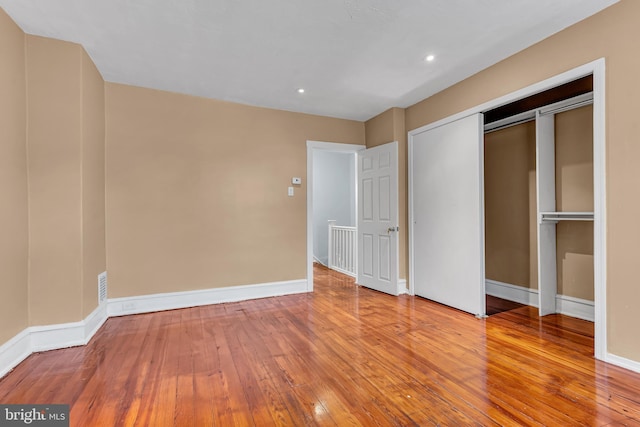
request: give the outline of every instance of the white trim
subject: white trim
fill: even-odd
[[[106,307],[102,306],[98,306],[93,312],[82,321],[60,324],[41,326],[35,326],[28,328],[30,334],[31,352],[36,352],[78,346],[87,344],[100,327],[107,319],[107,314]]]
[[[82,321],[53,325],[28,327],[0,347],[0,379],[31,354],[35,352],[78,346],[87,344],[107,319],[106,306],[99,306]]]
[[[635,372],[640,373],[640,362],[639,362],[619,356],[609,353],[608,352],[604,361],[611,364],[630,370]]]
[[[489,279],[485,279],[486,294],[507,300],[531,306],[538,307],[538,294],[537,290],[523,287]]]
[[[408,131],[407,150],[407,155],[408,201],[408,246],[409,268],[408,274],[409,278],[409,287],[407,291],[408,295],[415,296],[414,253],[414,203],[413,196],[414,188],[413,177],[414,173],[413,160],[413,140],[414,134]]]
[[[307,292],[313,292],[313,200],[313,154],[315,150],[319,150],[336,152],[356,153],[367,148],[363,145],[348,144],[308,140],[306,141],[307,151]],[[356,182],[357,183],[357,162],[356,164]],[[356,204],[357,202],[357,185],[356,186]]]
[[[84,320],[77,322],[30,327],[31,352],[45,351],[82,345],[86,343],[84,332],[85,328]]]
[[[0,347],[0,379],[8,373],[32,353],[31,349],[29,329],[27,328],[12,338],[1,346]]]
[[[507,300],[535,307],[538,307],[538,291],[520,286],[510,284],[489,279],[486,279],[486,294]],[[594,320],[594,302],[587,300],[564,295],[556,295],[556,313],[565,315],[593,322]]]
[[[84,321],[84,334],[86,339],[84,344],[88,343],[91,339],[108,319],[107,304],[104,304],[109,300],[105,300],[102,305],[98,306]]]
[[[511,102],[589,75],[593,75],[594,139],[593,143],[594,155],[594,292],[595,321],[594,334],[595,339],[594,350],[596,359],[605,360],[608,354],[607,335],[606,270],[606,188],[605,111],[605,59],[601,58],[511,93],[408,132],[409,224],[409,294],[415,295],[413,270],[415,263],[413,237],[413,186],[412,177],[413,173],[412,158],[414,136],[423,132],[471,115],[489,110]]]
[[[353,272],[347,271],[349,270],[344,270],[338,267],[334,267],[326,267],[332,270],[336,271],[340,273],[354,278],[354,279],[357,278],[357,274]]]
[[[86,345],[109,317],[166,310],[227,302],[239,301],[307,292],[307,279],[200,290],[109,299],[81,321],[68,323],[28,327],[8,341],[0,346],[0,379],[32,353],[76,346]]]
[[[479,200],[478,200],[480,215],[480,227],[479,240],[480,245],[479,249],[481,258],[480,267],[480,277],[476,280],[480,281],[480,289],[477,297],[480,301],[480,313],[476,313],[476,317],[481,318],[486,318],[486,262],[485,209],[485,204],[484,161],[485,156],[484,151],[484,135],[483,131],[484,125],[484,115],[479,114],[479,126],[478,131],[480,136],[479,159],[477,159],[479,163],[478,174],[479,172],[478,181],[479,186],[478,193]]]
[[[156,294],[108,299],[108,313],[109,317],[153,312],[222,303],[240,301],[308,292],[307,279],[248,285],[236,286],[179,292]]]
[[[556,312],[565,315],[589,321],[593,322],[595,321],[594,302],[587,300],[564,295],[556,295]]]
[[[398,279],[397,284],[398,295],[406,294],[408,293],[407,288],[407,283],[406,279]]]
[[[607,279],[606,270],[607,266],[606,229],[606,141],[605,124],[606,120],[605,109],[605,60],[601,59],[594,62],[593,77],[593,117],[594,183],[594,309],[594,337],[595,341],[594,348],[596,359],[605,360],[608,353],[607,330]]]

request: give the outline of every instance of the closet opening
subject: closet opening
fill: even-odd
[[[484,112],[484,186],[486,306],[488,315],[530,306],[537,307],[540,316],[558,313],[594,322],[594,222],[593,76],[589,75],[562,85]]]

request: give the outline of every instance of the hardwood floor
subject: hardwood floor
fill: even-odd
[[[315,293],[296,295],[109,319],[87,346],[34,354],[0,381],[0,403],[70,403],[72,426],[185,426],[418,425],[453,425],[640,426],[640,375],[593,360],[593,324],[559,315],[538,318],[534,309],[524,306],[482,320],[414,296],[393,297],[355,286],[351,278],[322,268],[316,268]]]
[[[525,305],[519,303],[506,300],[497,297],[486,295],[486,314],[489,316],[507,311],[525,307]]]

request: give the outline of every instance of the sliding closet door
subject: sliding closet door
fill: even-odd
[[[415,294],[479,316],[485,315],[484,264],[483,176],[483,115],[476,114],[412,136],[411,146],[412,218],[412,263]]]

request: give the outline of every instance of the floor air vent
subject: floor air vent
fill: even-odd
[[[107,272],[104,272],[98,275],[98,300],[99,304],[103,304],[107,299]]]

